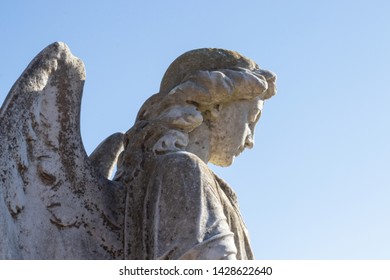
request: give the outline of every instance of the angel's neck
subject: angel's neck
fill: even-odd
[[[210,130],[206,124],[202,122],[202,124],[189,133],[189,143],[186,148],[186,151],[190,152],[196,155],[206,163],[209,161],[210,155],[211,146],[210,145],[210,137],[211,135]]]

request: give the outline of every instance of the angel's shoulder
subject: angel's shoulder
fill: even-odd
[[[173,152],[158,156],[158,163],[165,166],[169,166],[171,168],[178,167],[176,168],[185,169],[190,169],[190,170],[208,168],[207,166],[199,157],[192,153],[184,151],[179,151],[181,152]]]
[[[192,178],[191,180],[197,181],[201,180],[214,181],[215,179],[212,173],[207,164],[202,161],[199,157],[192,153],[184,151],[179,151],[181,152],[176,152],[164,154],[157,157],[157,162],[156,169],[160,172],[164,173],[177,178]]]

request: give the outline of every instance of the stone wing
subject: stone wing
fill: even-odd
[[[72,55],[68,47],[63,43],[53,43],[36,56],[12,88],[0,111],[0,259],[102,259],[122,257],[121,227],[122,215],[122,186],[105,178],[101,173],[102,166],[95,168],[92,162],[100,162],[99,157],[95,156],[93,160],[89,159],[83,146],[80,133],[80,109],[82,93],[85,77],[85,71],[82,61]],[[115,135],[115,146],[121,136]]]

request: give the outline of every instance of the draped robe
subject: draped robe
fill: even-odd
[[[240,214],[235,194],[228,184],[214,174],[202,160],[192,153],[184,152],[174,152],[156,156],[154,161],[145,166],[147,177],[143,178],[144,184],[140,186],[142,195],[138,197],[139,206],[133,208],[131,215],[133,220],[138,220],[137,230],[130,231],[129,243],[132,248],[128,257],[132,259],[234,259],[254,259],[249,242],[248,232]]]

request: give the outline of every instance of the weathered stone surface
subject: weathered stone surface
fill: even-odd
[[[12,88],[0,111],[0,243],[0,258],[4,259],[108,259],[122,256],[120,224],[122,212],[117,209],[116,197],[120,201],[120,193],[116,193],[115,183],[108,181],[92,168],[81,141],[79,120],[81,96],[85,77],[84,67],[81,61],[73,56],[66,45],[62,43],[55,43],[44,50],[34,59]]]
[[[128,259],[254,259],[247,231],[239,211],[236,197],[232,189],[205,165],[209,162],[222,166],[229,166],[242,151],[253,146],[254,127],[260,117],[264,101],[275,94],[275,75],[271,72],[262,70],[252,61],[234,52],[218,49],[200,49],[184,54],[171,64],[163,78],[160,92],[147,100],[140,110],[135,126],[127,132],[125,148],[118,164],[118,171],[115,178],[127,188],[124,230],[124,255]]]
[[[260,117],[264,101],[275,94],[275,76],[272,72],[261,70],[255,62],[235,52],[218,49],[203,49],[191,51],[179,57],[168,69],[161,84],[161,90],[146,101],[140,110],[135,124],[125,135],[118,133],[109,137],[88,157],[84,149],[80,134],[80,104],[85,75],[83,63],[72,55],[64,43],[55,43],[43,50],[31,63],[12,88],[0,111],[0,237],[0,259],[253,259],[253,254],[249,242],[249,237],[239,210],[236,196],[231,188],[207,167],[208,162],[227,167],[244,149],[253,147],[254,127]],[[113,181],[108,179],[119,155],[117,170]]]
[[[94,151],[93,151],[89,157],[90,161],[91,161],[92,165],[96,167],[100,174],[102,174],[105,178],[110,179],[112,175],[116,165],[119,156],[123,149],[123,145],[124,135],[123,133],[116,133],[106,138]]]

